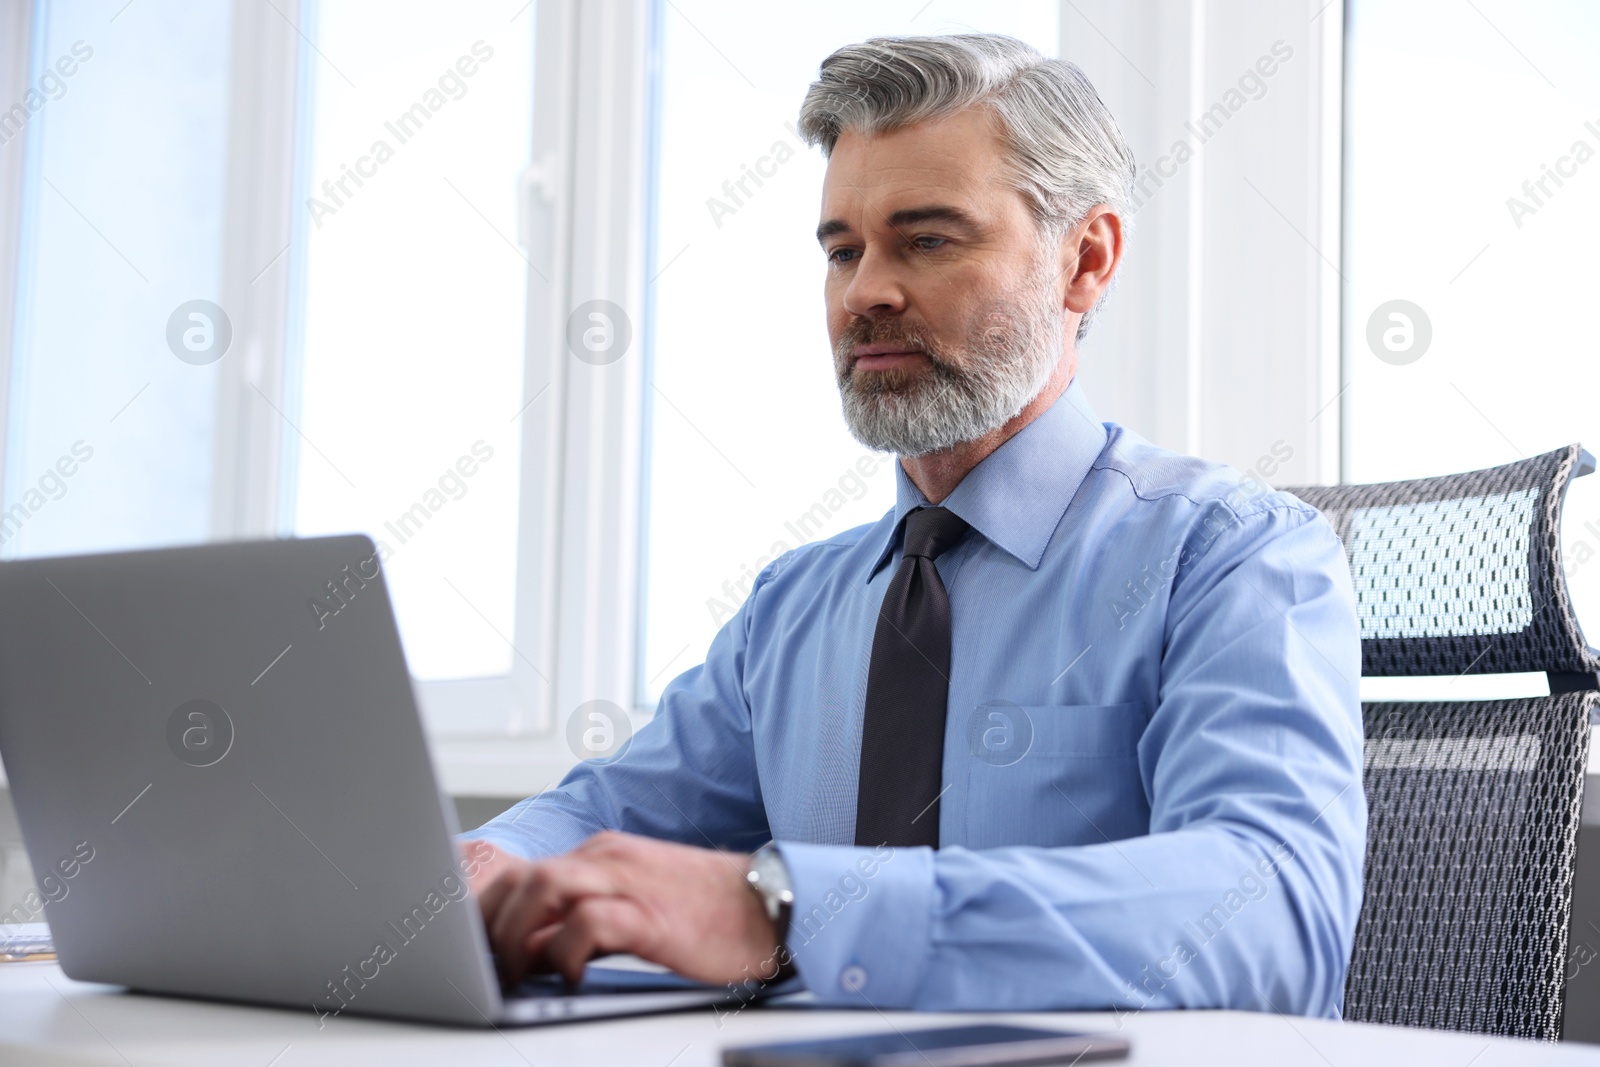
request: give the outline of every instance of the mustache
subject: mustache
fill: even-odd
[[[950,362],[944,357],[943,348],[925,330],[899,319],[875,319],[859,317],[852,320],[841,335],[835,346],[836,365],[841,374],[848,372],[854,360],[857,347],[868,344],[891,343],[923,352],[931,362],[937,365]]]

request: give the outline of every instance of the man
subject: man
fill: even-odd
[[[897,507],[877,523],[792,551],[766,568],[701,665],[674,680],[620,762],[576,767],[562,784],[469,834],[486,860],[475,884],[503,977],[555,969],[575,979],[594,955],[627,951],[707,981],[737,981],[793,968],[822,1003],[921,1009],[1228,1007],[1337,1014],[1360,901],[1365,831],[1354,594],[1337,537],[1318,513],[1284,494],[1244,491],[1228,469],[1165,452],[1092,415],[1076,379],[1078,343],[1120,265],[1133,161],[1113,121],[1080,71],[1002,36],[871,40],[830,55],[801,108],[800,131],[829,156],[818,236],[826,257],[827,319],[847,423],[866,446],[899,454]]]

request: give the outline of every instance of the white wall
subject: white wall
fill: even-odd
[[[1276,485],[1338,481],[1340,71],[1342,2],[1319,0],[1080,0],[1062,8],[1062,56],[1076,62],[1094,82],[1133,148],[1142,178],[1122,280],[1085,345],[1082,379],[1099,414],[1168,447],[1256,470]]]

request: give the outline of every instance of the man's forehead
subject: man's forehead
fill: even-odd
[[[973,110],[918,125],[872,134],[846,129],[832,150],[823,184],[822,223],[842,221],[853,227],[880,225],[897,212],[936,206],[950,207],[974,216],[982,213],[982,202],[1010,189],[1002,163],[1003,148],[996,125],[988,112]]]

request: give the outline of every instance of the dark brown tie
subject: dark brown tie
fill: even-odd
[[[911,511],[904,521],[903,556],[880,607],[869,667],[859,771],[856,845],[939,846],[939,811],[951,651],[951,614],[948,595],[933,561],[963,537],[969,524],[945,508],[931,507]]]

